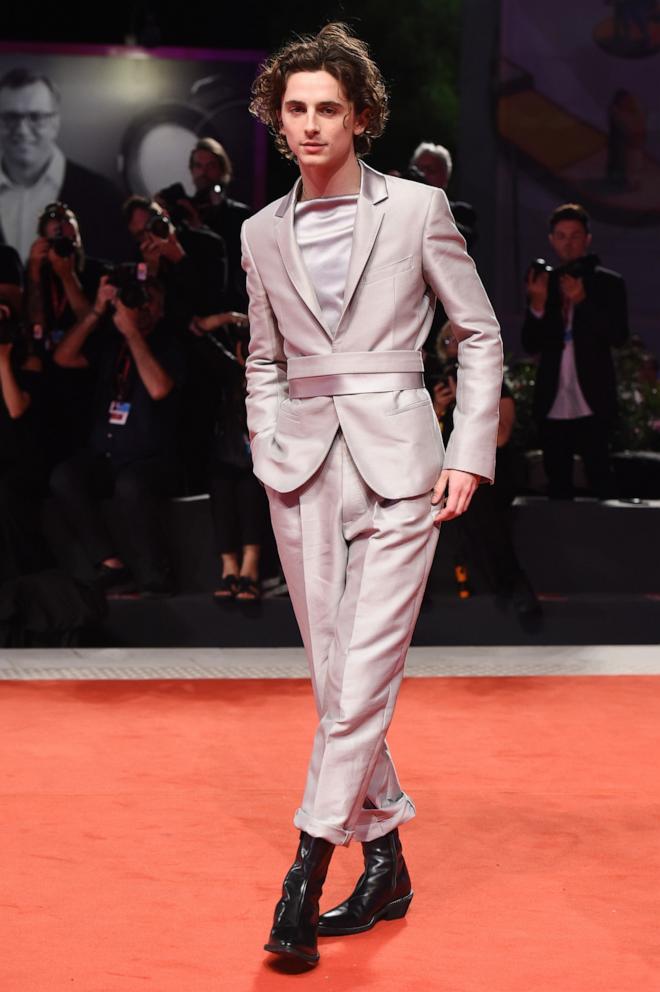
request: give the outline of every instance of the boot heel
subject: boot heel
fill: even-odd
[[[412,900],[414,892],[411,892],[410,894],[392,903],[388,906],[383,918],[386,920],[394,920],[402,918],[405,916]]]

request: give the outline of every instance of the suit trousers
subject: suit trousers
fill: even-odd
[[[388,833],[416,815],[413,802],[401,788],[385,737],[391,721],[405,663],[436,546],[439,531],[432,521],[437,509],[431,505],[431,491],[409,499],[384,499],[370,489],[359,474],[343,436],[339,431],[322,465],[307,483],[290,493],[280,493],[267,487],[272,521],[282,565],[309,662],[318,720],[302,803],[294,818],[295,827],[336,844],[348,845],[353,837],[363,843]]]

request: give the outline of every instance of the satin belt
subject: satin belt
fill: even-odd
[[[422,372],[363,373],[357,372],[313,376],[289,380],[289,396],[294,399],[321,396],[327,396],[381,392],[387,392],[397,390],[423,388],[424,384]]]
[[[396,373],[423,372],[423,362],[421,352],[414,350],[389,350],[389,351],[351,352],[335,352],[326,354],[292,357],[287,360],[287,377],[290,381],[301,378],[314,377],[324,377],[329,375],[363,373],[373,374],[378,373]]]

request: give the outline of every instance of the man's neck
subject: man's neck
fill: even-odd
[[[302,185],[301,200],[308,200],[323,197],[359,194],[361,181],[361,171],[359,162],[353,154],[340,168],[331,172],[321,168],[301,168]]]
[[[27,166],[23,167],[15,165],[11,165],[5,160],[2,161],[2,168],[5,174],[11,182],[17,185],[28,187],[35,185],[47,170],[50,164],[50,159],[38,166]]]

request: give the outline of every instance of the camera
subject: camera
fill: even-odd
[[[146,230],[162,240],[166,240],[169,236],[171,228],[170,225],[170,219],[168,215],[154,212],[150,217],[146,225]]]
[[[59,257],[64,258],[71,257],[75,251],[75,243],[69,238],[61,236],[51,238],[47,239],[50,247]]]
[[[19,322],[13,315],[13,309],[10,302],[4,298],[0,298],[0,344],[15,344],[19,335]],[[3,307],[9,309],[9,316],[5,316]]]
[[[157,195],[158,199],[165,204],[170,220],[175,226],[187,220],[187,215],[185,209],[180,205],[179,200],[190,200],[181,182],[177,182],[159,191]],[[165,235],[157,234],[160,237],[167,237],[167,232]]]
[[[545,259],[539,258],[535,259],[528,268],[528,273],[533,273],[535,278],[542,273],[547,273],[555,276],[558,278],[564,275],[582,279],[592,275],[595,269],[599,264],[599,257],[594,254],[588,254],[564,263],[561,265],[554,267],[547,263]]]
[[[107,272],[109,284],[118,288],[117,298],[129,309],[138,309],[149,301],[145,285],[147,278],[147,264],[142,263],[121,263],[109,268]]]

